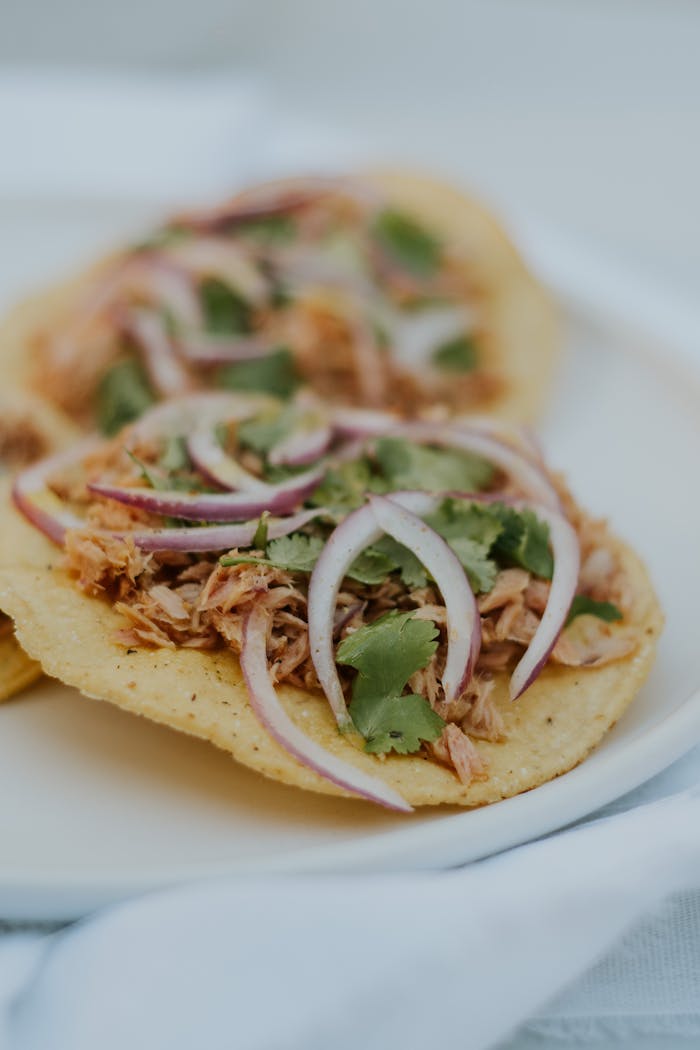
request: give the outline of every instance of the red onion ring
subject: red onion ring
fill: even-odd
[[[166,255],[155,251],[146,251],[134,257],[131,264],[134,268],[136,280],[143,283],[159,307],[165,307],[179,327],[199,329],[204,323],[199,299],[190,276]]]
[[[295,211],[317,198],[335,193],[350,197],[367,206],[377,207],[380,199],[373,188],[363,182],[345,177],[319,176],[315,177],[278,180],[244,190],[227,203],[205,212],[180,216],[176,220],[177,225],[199,232],[217,232],[226,228]]]
[[[284,514],[294,510],[318,486],[326,471],[326,465],[321,465],[273,486],[263,493],[252,492],[232,493],[185,493],[175,490],[157,490],[138,487],[118,486],[96,482],[88,484],[88,489],[97,495],[159,514],[196,521],[227,522],[244,520],[258,516],[265,511],[277,514]]]
[[[237,338],[213,336],[202,332],[178,334],[177,344],[182,355],[193,364],[202,367],[214,367],[225,364],[260,359],[268,356],[278,348],[278,344],[267,342],[255,336],[241,336]]]
[[[276,404],[274,400],[263,395],[244,395],[212,391],[185,395],[155,405],[144,413],[130,428],[130,436],[145,440],[179,436],[200,427],[213,427],[220,422],[240,422],[265,411]]]
[[[257,519],[252,521],[237,524],[199,527],[177,527],[109,534],[124,539],[131,539],[138,548],[145,551],[173,550],[191,553],[218,551],[250,546],[253,542],[259,523]],[[328,514],[328,509],[320,507],[302,511],[294,515],[280,518],[269,518],[266,523],[268,540],[280,538],[300,529],[314,519]]]
[[[521,503],[520,508],[527,507],[549,525],[554,564],[554,570],[548,600],[538,628],[526,651],[513,672],[510,682],[510,698],[515,701],[532,683],[542,670],[563,628],[576,591],[580,567],[580,552],[577,534],[572,526],[563,515],[541,505]]]
[[[365,438],[389,434],[394,431],[402,422],[400,418],[387,412],[371,409],[363,409],[344,407],[339,406],[333,409],[333,426],[337,433],[344,437],[355,438]]]
[[[560,501],[555,488],[542,468],[532,462],[529,458],[510,446],[485,434],[448,424],[437,424],[420,421],[400,424],[395,430],[396,435],[422,443],[438,445],[477,455],[494,464],[511,478],[527,498],[556,511],[560,510]]]
[[[302,466],[316,461],[324,455],[331,443],[333,435],[330,425],[326,422],[321,422],[309,428],[296,430],[276,444],[270,451],[268,455],[268,462],[274,466]]]
[[[167,252],[167,258],[196,278],[215,277],[236,291],[246,300],[256,306],[261,306],[267,301],[270,288],[269,281],[256,266],[253,258],[242,246],[231,239],[224,239],[211,237],[178,240],[163,250]]]
[[[188,437],[187,442],[188,453],[193,464],[205,478],[224,489],[263,493],[269,492],[271,486],[242,467],[234,457],[228,455],[219,443],[211,430],[200,429]]]
[[[451,425],[456,428],[471,431],[475,430],[514,448],[518,452],[525,456],[541,468],[543,467],[543,458],[541,449],[537,440],[530,427],[523,425],[517,425],[498,419],[480,415],[474,415],[451,419]]]
[[[252,709],[263,727],[283,748],[303,765],[343,789],[386,807],[401,812],[411,812],[412,808],[401,796],[381,780],[338,758],[309,737],[293,722],[280,702],[270,676],[267,661],[266,642],[270,616],[262,606],[254,606],[245,621],[240,661]]]
[[[369,505],[377,522],[383,531],[412,551],[429,572],[439,588],[446,608],[447,620],[448,652],[442,679],[446,702],[451,702],[461,695],[470,679],[481,645],[481,632],[480,617],[473,592],[464,569],[456,555],[445,540],[422,520],[391,497],[370,496]]]
[[[163,398],[172,398],[186,393],[191,385],[191,380],[186,370],[177,359],[163,319],[158,313],[145,308],[137,308],[126,311],[122,317],[120,326],[136,345],[140,353],[153,389]]]
[[[27,520],[58,545],[63,544],[67,529],[82,526],[84,521],[66,509],[53,514],[38,505],[36,497],[39,493],[46,490],[46,481],[52,474],[79,462],[103,443],[99,437],[91,436],[68,449],[45,458],[17,474],[12,485],[12,500],[17,508]]]
[[[333,630],[336,602],[341,583],[352,563],[365,549],[381,537],[382,531],[370,506],[363,506],[347,516],[329,537],[311,574],[308,593],[308,618],[310,653],[321,686],[331,706],[341,731],[347,731],[352,725],[336,666],[333,642]],[[392,500],[417,515],[429,513],[438,503],[440,497],[422,492],[392,493]]]

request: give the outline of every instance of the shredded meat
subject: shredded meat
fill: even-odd
[[[127,594],[135,585],[137,579],[148,567],[151,556],[143,553],[136,547],[131,539],[119,539],[87,529],[69,530],[66,537],[65,556],[65,566],[77,576],[79,586],[89,594],[95,595],[116,585],[118,593]]]
[[[453,723],[448,723],[439,739],[430,745],[431,752],[437,760],[454,768],[461,782],[468,785],[475,780],[483,780],[488,779],[487,764],[477,750],[473,743],[460,727]]]
[[[268,659],[273,680],[316,690],[319,686],[309,649],[307,617],[308,576],[282,570],[258,561],[222,566],[217,557],[171,551],[143,554],[129,538],[115,538],[102,530],[128,531],[144,524],[161,524],[160,519],[111,500],[94,498],[85,485],[85,475],[73,471],[52,481],[53,489],[67,493],[85,509],[89,527],[67,533],[65,564],[87,594],[106,594],[125,621],[116,638],[123,646],[183,647],[205,649],[226,646],[240,654],[245,619],[253,605],[263,605],[269,614]],[[396,574],[371,587],[347,578],[337,600],[334,636],[338,641],[390,610],[414,610],[417,618],[431,620],[438,628],[438,644],[429,664],[412,675],[408,688],[425,698],[448,725],[439,740],[424,748],[433,758],[453,768],[464,784],[488,775],[474,740],[497,742],[504,739],[504,722],[495,699],[495,673],[512,670],[537,630],[549,596],[550,584],[517,567],[501,570],[491,591],[478,597],[483,642],[475,673],[463,694],[447,703],[441,681],[447,653],[446,609],[434,584],[409,590]],[[568,511],[581,536],[582,564],[578,590],[598,600],[613,600],[625,614],[631,609],[630,585],[603,523],[587,519],[572,502]],[[627,657],[638,646],[638,632],[629,624],[609,624],[589,616],[580,616],[560,636],[550,659],[565,666],[596,667]],[[108,443],[91,462],[90,471],[129,484],[139,483],[140,470],[124,452],[122,443]],[[338,668],[345,691],[350,692],[354,673]],[[140,448],[144,463],[157,459],[157,449]],[[263,553],[246,550],[246,557]],[[565,505],[569,495],[561,488]]]

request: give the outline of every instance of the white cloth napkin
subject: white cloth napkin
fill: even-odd
[[[110,1050],[123,1047],[292,1050],[417,1047],[436,1042],[477,1050],[494,1044],[523,1019],[536,1016],[540,1030],[585,1035],[590,1019],[643,1012],[644,1002],[694,1018],[692,1032],[700,1033],[700,897],[677,900],[670,918],[656,918],[656,907],[674,891],[698,885],[700,797],[684,792],[665,800],[450,873],[400,877],[247,879],[174,890],[128,903],[48,938],[33,934],[8,936],[0,942],[0,1045],[8,1050]],[[268,98],[263,86],[246,77],[164,78],[0,70],[0,200],[153,201],[154,208],[225,193],[249,179],[286,171],[335,168],[387,153],[387,144],[358,143],[342,131],[315,127]],[[693,756],[675,781],[672,775],[622,801],[622,809],[700,779],[700,755]],[[652,918],[592,971],[588,968],[632,923],[652,911]],[[586,970],[587,975],[552,1002],[553,996]]]
[[[0,1007],[5,1050],[116,1050],[136,1045],[158,1050],[271,1050],[422,1050],[439,1038],[440,1045],[480,1050],[489,1047],[588,966],[637,918],[672,892],[694,884],[700,862],[700,836],[688,832],[700,823],[700,792],[687,792],[523,847],[457,871],[413,876],[251,878],[197,885],[150,896],[119,906],[44,941],[24,936],[4,941],[0,958],[0,981],[6,984]]]

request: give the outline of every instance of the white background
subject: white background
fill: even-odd
[[[337,128],[374,133],[386,157],[408,156],[430,166],[462,174],[496,202],[532,211],[616,254],[693,297],[700,286],[700,60],[700,5],[690,0],[359,0],[143,0],[24,0],[0,5],[0,61],[193,69],[253,70],[274,86],[281,101],[331,121]]]

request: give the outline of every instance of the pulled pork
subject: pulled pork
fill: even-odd
[[[67,533],[65,563],[86,594],[108,594],[125,621],[116,638],[124,646],[186,647],[206,650],[225,645],[240,654],[244,621],[252,606],[263,604],[269,613],[268,659],[273,680],[312,690],[320,688],[309,651],[307,616],[308,575],[286,571],[258,562],[242,562],[224,568],[214,556],[172,552],[143,553],[129,540],[107,536],[97,529],[125,530],[144,520],[144,514],[108,499],[94,499],[72,479],[58,479],[53,485],[88,503],[89,527]],[[491,591],[478,597],[482,634],[482,647],[475,674],[462,696],[447,703],[441,682],[447,651],[446,610],[434,586],[410,590],[395,575],[372,587],[348,579],[338,598],[334,635],[338,641],[391,609],[416,610],[416,616],[433,621],[439,630],[438,646],[428,666],[416,672],[408,683],[412,691],[425,697],[447,725],[440,739],[425,749],[432,758],[451,767],[465,784],[487,776],[485,760],[474,747],[473,739],[495,742],[505,739],[504,721],[494,698],[495,672],[513,668],[536,632],[548,598],[550,584],[517,567],[501,570]],[[580,536],[583,557],[578,590],[598,600],[614,601],[624,614],[630,612],[633,596],[628,579],[616,555],[604,523],[585,518],[572,503],[570,513]],[[550,659],[564,666],[597,667],[628,656],[638,644],[634,629],[583,616],[562,633]],[[136,478],[134,464],[114,442],[104,451],[100,469],[131,484]],[[339,669],[347,690],[351,688],[351,672]],[[246,550],[245,556],[254,558],[263,552]]]

